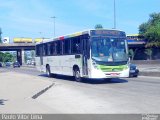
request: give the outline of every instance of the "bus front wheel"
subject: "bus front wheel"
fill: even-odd
[[[77,82],[81,82],[80,72],[79,69],[75,69],[74,72],[74,77]]]

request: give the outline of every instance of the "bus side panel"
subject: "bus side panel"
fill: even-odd
[[[73,76],[73,66],[76,65],[79,67],[80,71],[81,74],[82,72],[82,56],[79,58],[75,58],[75,55],[68,55],[64,56],[61,56],[61,65],[59,65],[63,67],[61,67],[62,71],[62,74],[67,75]]]
[[[36,64],[36,68],[39,72],[40,70],[40,59],[39,61],[40,58],[39,57],[35,57]]]
[[[44,57],[43,60],[44,63],[42,64],[44,64],[43,67],[40,68],[43,70],[40,70],[44,72],[47,70],[44,70],[47,64],[51,67],[50,68],[51,73],[57,74],[61,74],[66,75],[73,76],[73,67],[74,65],[78,65],[78,66],[80,70],[81,73],[82,69],[82,57],[75,59],[75,55],[67,55],[63,56],[52,56]],[[38,67],[40,64],[39,62],[39,64]],[[40,69],[39,67],[38,69]]]

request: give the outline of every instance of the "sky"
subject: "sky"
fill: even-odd
[[[94,29],[96,24],[102,24],[103,28],[110,29],[114,28],[114,0],[0,0],[0,27],[2,30],[2,37],[8,37],[12,38],[17,37],[23,37],[38,38],[42,37],[49,38],[54,38],[54,20],[55,22],[55,36],[61,36],[72,33],[89,29]],[[149,19],[149,14],[156,12],[156,13],[160,12],[160,0],[115,0],[116,6],[116,29],[122,30],[126,32],[126,34],[133,34],[138,33],[138,26]],[[51,17],[55,16],[55,19],[51,18]]]

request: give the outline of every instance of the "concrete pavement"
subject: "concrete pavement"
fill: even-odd
[[[140,76],[149,76],[156,77],[160,77],[160,60],[136,60],[138,61],[134,60],[136,61],[132,61],[130,62],[136,64],[140,72],[139,73]]]
[[[156,77],[160,77],[160,64],[156,64],[152,65],[148,64],[150,65],[142,64],[141,65],[137,65],[140,72],[139,75],[142,76],[149,76]]]
[[[40,113],[52,113],[53,110],[48,107],[47,107],[44,105],[40,104],[33,99],[31,98],[34,94],[35,95],[41,91],[41,92],[50,86],[54,84],[54,83],[46,79],[49,79],[47,78],[41,78],[41,80],[39,76],[32,76],[24,74],[18,74],[15,72],[0,72],[0,113]]]

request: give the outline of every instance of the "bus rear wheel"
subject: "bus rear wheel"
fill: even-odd
[[[50,67],[51,66],[47,65],[46,70],[47,76],[50,77],[51,77]]]
[[[77,82],[81,82],[80,72],[79,69],[75,69],[74,72],[74,77]]]

